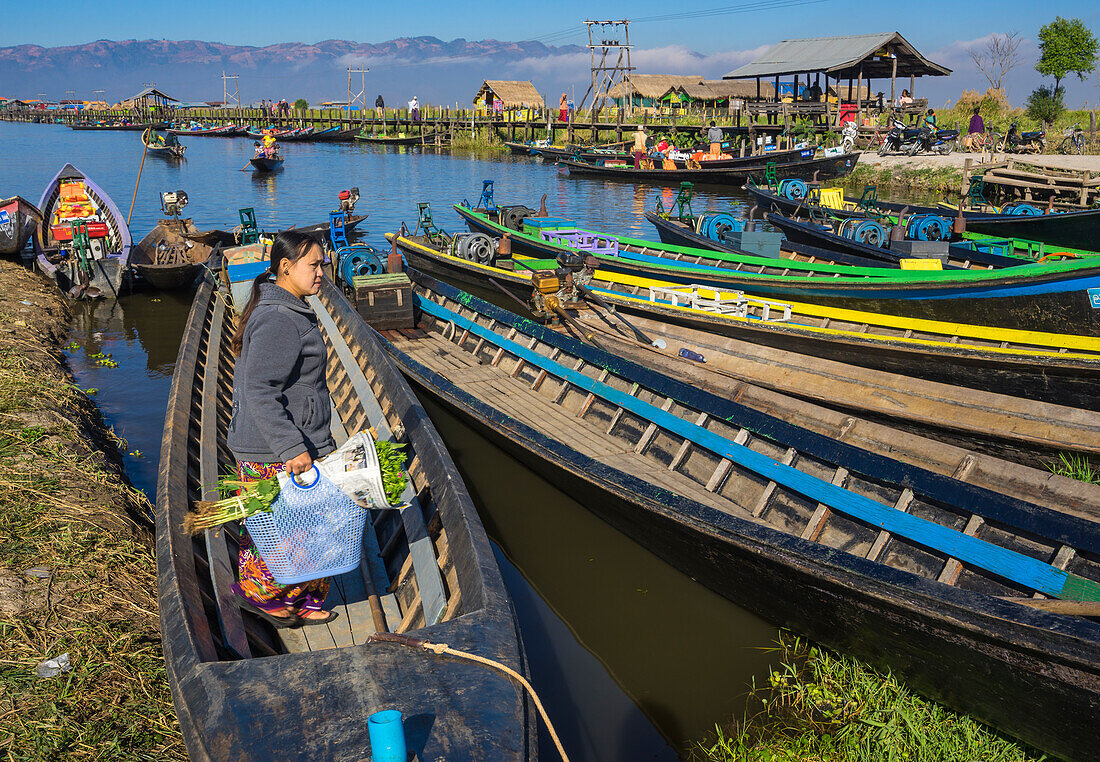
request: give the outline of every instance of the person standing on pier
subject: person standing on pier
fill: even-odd
[[[410,115],[413,122],[419,122],[420,114],[418,98],[414,95],[412,100],[408,104]]]
[[[642,159],[646,158],[648,152],[647,147],[647,134],[643,125],[639,125],[633,134],[634,140],[633,149],[634,167],[639,169]]]
[[[376,99],[375,103],[376,113],[377,118],[384,118],[384,112],[385,106],[383,97],[380,93]]]
[[[712,119],[706,134],[709,145],[709,153],[712,158],[718,158],[721,153],[721,145],[724,135],[722,129],[716,126],[716,122]]]
[[[237,474],[243,483],[274,477],[282,470],[294,476],[311,470],[314,461],[336,449],[330,430],[331,404],[326,378],[326,351],[316,315],[304,299],[320,290],[324,257],[321,246],[314,238],[293,230],[277,234],[271,247],[269,269],[256,278],[230,347],[238,358],[235,365],[232,410],[227,442],[237,462]],[[231,587],[239,606],[280,628],[328,623],[338,614],[322,610],[330,581],[324,578],[291,585],[278,584],[242,527],[239,555],[239,580]]]
[[[567,94],[563,92],[559,102],[559,121],[562,123],[568,123],[568,105]]]

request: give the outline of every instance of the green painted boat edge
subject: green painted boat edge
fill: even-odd
[[[635,239],[577,227],[579,231],[614,240],[622,244],[736,262],[750,258],[759,260],[759,264],[808,269],[832,268],[824,272],[867,273],[862,277],[839,277],[829,279],[828,283],[846,285],[865,283],[872,278],[878,283],[911,283],[925,281],[980,282],[987,280],[1054,274],[1097,268],[1097,263],[1084,259],[1043,263],[1027,262],[1015,267],[992,270],[949,270],[945,271],[897,270],[890,268],[865,268],[828,265],[816,266],[794,261],[734,255],[726,253],[665,244],[642,239]],[[492,221],[483,213],[462,206],[463,213],[476,217],[490,227],[510,236],[546,245],[546,241],[531,235],[510,229]],[[738,275],[763,279],[778,279],[790,283],[820,284],[823,279],[774,275],[737,271]],[[698,273],[695,269],[678,267],[674,264],[646,263],[650,267],[680,274]],[[625,259],[595,255],[600,261],[630,262]],[[567,247],[558,247],[572,252],[589,253]],[[454,208],[457,212],[461,204],[454,204]],[[879,273],[875,270],[887,270],[886,274]]]

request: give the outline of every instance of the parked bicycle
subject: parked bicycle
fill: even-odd
[[[1057,149],[1060,154],[1070,154],[1075,153],[1079,155],[1083,154],[1085,146],[1084,130],[1076,123],[1062,132],[1064,136]]]

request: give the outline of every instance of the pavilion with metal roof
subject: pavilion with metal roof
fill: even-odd
[[[909,90],[911,97],[916,77],[951,75],[951,70],[927,59],[898,32],[884,33],[827,37],[782,41],[773,46],[754,61],[725,74],[722,79],[757,79],[773,79],[778,94],[780,77],[794,75],[793,91],[797,100],[799,76],[804,75],[808,86],[812,75],[816,75],[816,92],[829,92],[829,79],[835,80],[835,92],[841,92],[840,81],[847,79],[850,96],[853,81],[858,82],[856,93],[871,91],[871,80],[890,79],[890,100],[898,98],[897,77],[910,77]],[[823,89],[820,80],[823,74],[826,80]],[[857,96],[861,106],[863,99]]]

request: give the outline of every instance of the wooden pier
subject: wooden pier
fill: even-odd
[[[965,159],[962,184],[960,191],[962,195],[967,195],[972,177],[981,177],[984,182],[986,195],[997,195],[1061,209],[1078,209],[1093,206],[1100,198],[1100,173],[1056,166],[1043,162],[1042,156],[1031,158],[1006,157],[1003,161],[976,163],[969,159]]]

